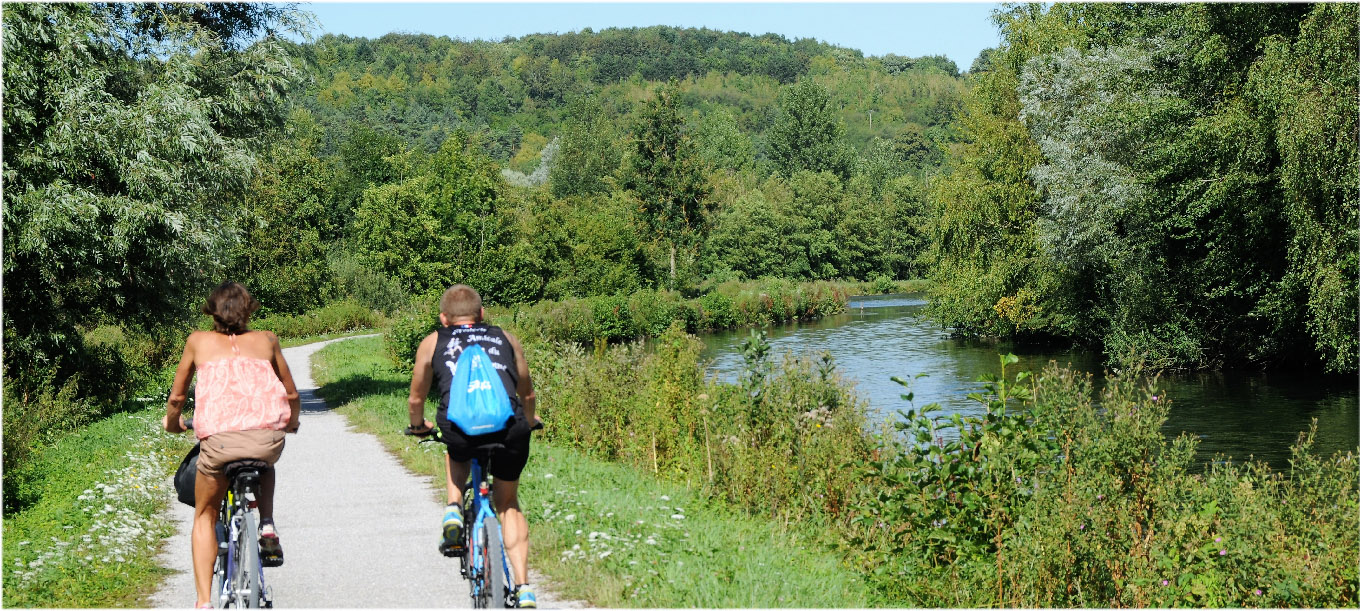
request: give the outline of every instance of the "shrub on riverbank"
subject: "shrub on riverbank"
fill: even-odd
[[[617,295],[540,302],[536,304],[487,308],[492,323],[511,329],[527,341],[568,342],[589,346],[659,336],[677,321],[685,331],[696,332],[775,324],[798,320],[812,320],[843,312],[851,295],[866,287],[868,283],[812,282],[803,284],[778,278],[753,282],[728,282],[715,286],[698,298],[686,299],[676,292],[645,289],[627,296]],[[388,337],[388,351],[397,362],[409,365],[419,340],[437,327],[437,295],[416,299],[406,313],[397,316]]]
[[[842,467],[869,456],[868,438],[862,433],[866,406],[839,377],[829,356],[788,356],[775,365],[759,334],[747,344],[747,372],[739,385],[705,382],[698,358],[702,343],[675,324],[649,350],[638,344],[617,345],[593,355],[573,345],[535,347],[532,363],[548,440],[601,458],[622,462],[664,478],[686,483],[754,514],[770,516],[781,521],[820,521],[821,515],[837,515],[844,509],[846,493],[860,484],[853,472]]]
[[[979,398],[988,406],[987,417],[939,420],[911,411],[899,426],[906,437],[883,440],[883,454],[865,473],[876,484],[874,492],[856,500],[849,552],[887,597],[923,606],[1103,607],[1352,606],[1356,603],[1357,500],[1355,455],[1350,453],[1323,459],[1309,453],[1310,434],[1295,447],[1292,471],[1277,474],[1261,463],[1211,463],[1203,473],[1192,473],[1195,440],[1185,435],[1169,442],[1161,432],[1169,404],[1153,382],[1132,375],[1110,379],[1097,403],[1088,377],[1052,365],[1037,377],[993,378]]]

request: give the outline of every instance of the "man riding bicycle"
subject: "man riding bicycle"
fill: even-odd
[[[504,446],[492,452],[489,471],[494,479],[493,500],[515,584],[514,592],[519,608],[536,608],[536,600],[528,579],[528,526],[517,500],[518,479],[528,459],[531,429],[537,422],[534,389],[521,342],[511,334],[482,322],[486,315],[478,292],[462,284],[450,287],[441,297],[439,319],[442,327],[422,340],[416,353],[408,402],[411,426],[408,432],[418,435],[431,432],[432,423],[424,419],[425,401],[433,382],[440,391],[440,404],[436,420],[447,448],[446,463],[447,505],[443,517],[440,549],[446,556],[463,553],[462,485],[468,478],[475,448],[493,443]],[[459,377],[460,359],[469,354],[488,359],[507,396],[512,415],[487,427],[492,432],[471,434],[448,417],[452,391],[456,408],[467,394],[487,389],[474,382],[469,389],[453,388],[455,378],[468,387],[464,378]]]

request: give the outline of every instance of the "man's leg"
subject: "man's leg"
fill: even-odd
[[[462,513],[462,483],[466,482],[469,476],[470,466],[470,461],[457,462],[452,460],[450,454],[446,453],[446,482],[448,503],[444,511],[441,528],[442,532],[439,548],[444,555],[457,555],[463,546],[463,530],[465,526],[464,517]]]
[[[527,521],[519,506],[517,492],[518,482],[498,479],[494,481],[493,498],[502,531],[502,538],[507,556],[511,564],[515,585],[528,583],[527,564],[528,548],[528,536]]]
[[[460,462],[453,462],[451,458],[446,452],[446,480],[448,504],[461,504],[462,500],[462,496],[461,485],[467,482],[470,474],[470,461]]]

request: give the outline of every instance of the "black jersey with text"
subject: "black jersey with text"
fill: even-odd
[[[448,326],[438,330],[436,349],[432,359],[434,379],[440,394],[440,407],[435,421],[443,428],[449,425],[447,414],[450,397],[450,388],[458,357],[467,346],[474,344],[480,345],[490,359],[509,397],[513,411],[517,414],[521,413],[521,403],[517,394],[518,378],[513,348],[504,332],[498,327],[480,323]]]

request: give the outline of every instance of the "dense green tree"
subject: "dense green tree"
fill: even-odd
[[[447,286],[458,279],[485,273],[479,270],[485,254],[503,243],[504,220],[496,215],[503,183],[494,163],[481,153],[479,145],[460,132],[449,139],[437,154],[424,161],[422,166],[398,173],[409,177],[365,190],[349,229],[351,242],[362,262],[381,273],[398,280],[411,293],[421,293]]]
[[[699,155],[710,168],[727,169],[738,171],[748,169],[754,166],[755,158],[754,147],[749,137],[742,133],[733,114],[725,109],[701,115],[698,119],[695,137]]]
[[[1293,233],[1287,243],[1288,268],[1275,292],[1251,313],[1271,320],[1279,328],[1268,337],[1285,344],[1273,351],[1286,352],[1290,333],[1298,333],[1301,319],[1316,353],[1330,371],[1345,373],[1357,371],[1357,322],[1360,318],[1360,269],[1356,245],[1360,243],[1360,199],[1355,186],[1360,183],[1360,159],[1357,152],[1360,87],[1356,26],[1360,13],[1354,4],[1320,4],[1313,8],[1293,41],[1283,34],[1266,39],[1263,59],[1252,68],[1250,93],[1258,108],[1271,116],[1280,157],[1279,178],[1284,204],[1283,215]]]
[[[849,177],[851,154],[844,141],[844,130],[826,88],[810,80],[805,80],[785,88],[781,95],[776,118],[767,135],[770,158],[781,173],[790,177],[798,171],[806,170],[814,172],[829,171],[844,179]]]
[[[675,252],[683,241],[686,245],[699,237],[705,217],[708,187],[704,179],[704,168],[678,109],[678,83],[674,82],[657,88],[654,96],[641,110],[634,126],[632,144],[624,177],[624,187],[634,193],[640,203],[641,218],[668,245],[670,280],[674,282],[676,275]]]
[[[256,152],[283,119],[289,96],[302,75],[275,35],[277,28],[297,31],[298,15],[287,6],[243,4],[19,4],[7,7],[3,14],[5,103],[4,124],[4,295],[7,380],[12,366],[37,367],[80,351],[79,328],[105,317],[128,324],[155,324],[182,318],[210,283],[219,280],[228,252],[237,239],[240,209],[223,205],[248,184],[256,164]]]
[[[558,197],[604,193],[611,188],[610,179],[618,170],[622,153],[618,145],[619,133],[596,97],[584,97],[571,101],[566,110],[564,120],[565,124],[559,147],[553,159],[548,175],[552,193]]]
[[[1032,36],[1044,14],[1036,5],[1020,5],[995,15],[1007,42],[993,54],[993,69],[977,74],[960,122],[964,141],[947,166],[946,174],[931,185],[929,197],[929,248],[923,257],[935,282],[931,295],[930,313],[944,324],[966,334],[999,336],[1070,332],[1067,310],[1059,302],[1052,263],[1036,242],[1035,227],[1040,199],[1028,173],[1042,158],[1024,123],[1019,120],[1020,106],[1016,89],[1021,64],[1039,49],[1062,48],[1071,37],[1064,32]]]
[[[1354,361],[1355,325],[1335,322],[1355,318],[1355,258],[1323,245],[1354,242],[1354,214],[1344,189],[1325,187],[1323,167],[1351,167],[1355,149],[1351,136],[1328,140],[1354,129],[1354,77],[1319,77],[1306,66],[1334,65],[1318,58],[1351,58],[1335,74],[1352,74],[1354,43],[1328,31],[1326,11],[1302,5],[1096,5],[1014,6],[998,15],[1004,41],[976,78],[965,126],[968,142],[953,160],[950,174],[933,188],[933,263],[938,286],[932,311],[948,324],[971,333],[1060,335],[1101,345],[1112,358],[1140,358],[1160,367],[1213,366],[1226,361],[1305,363],[1313,353],[1333,369]],[[1315,35],[1303,59],[1291,56],[1310,33]],[[1335,142],[1330,146],[1291,146],[1290,142]]]
[[[779,214],[774,203],[769,201],[761,190],[754,190],[742,195],[728,207],[717,214],[705,248],[710,272],[720,269],[735,273],[738,278],[751,278],[786,276],[786,252],[782,243],[786,230],[783,217]]]
[[[843,215],[842,188],[840,180],[830,172],[815,173],[805,170],[795,174],[789,182],[794,194],[784,211],[787,225],[783,239],[788,245],[785,276],[813,279],[832,279],[840,276],[843,265],[843,254],[835,230]]]
[[[333,171],[317,157],[320,133],[305,110],[295,112],[284,139],[273,145],[261,158],[261,169],[243,196],[242,238],[232,254],[232,276],[244,282],[268,312],[299,313],[323,305],[328,293],[329,268],[324,237],[333,234],[329,206]]]

